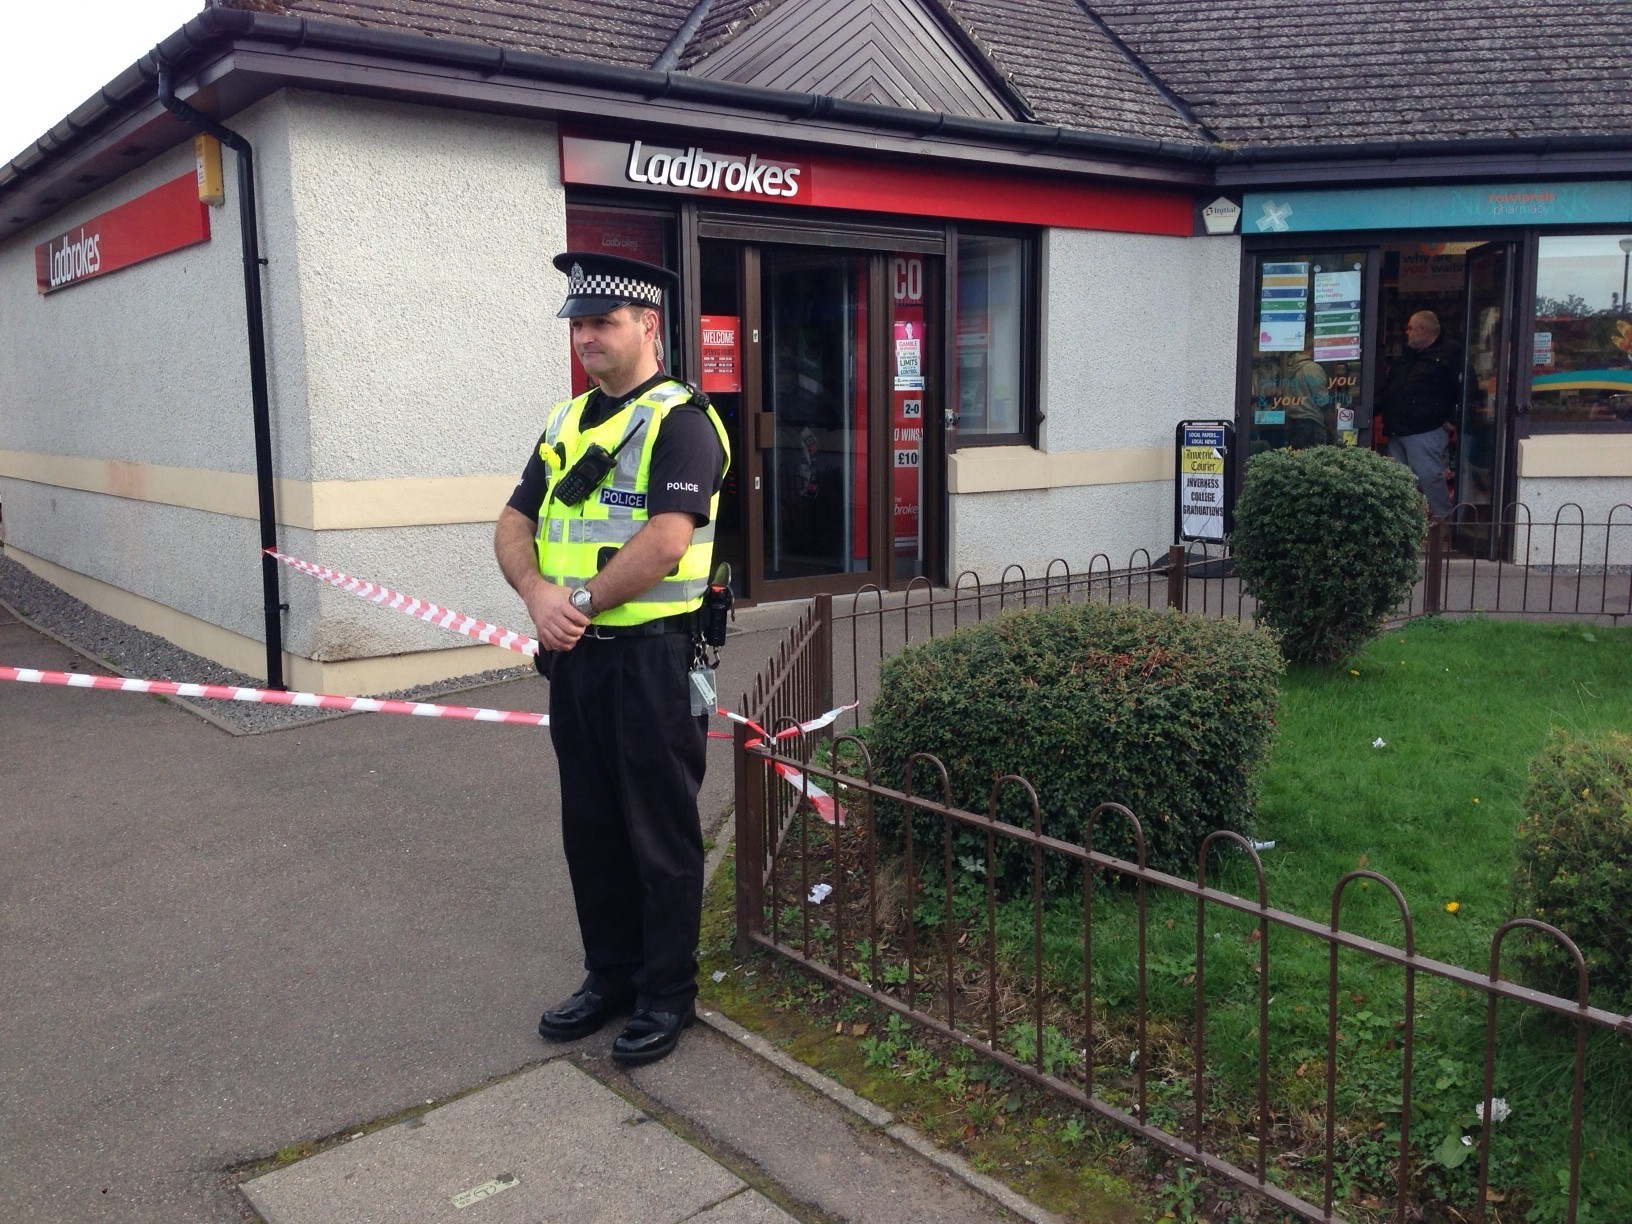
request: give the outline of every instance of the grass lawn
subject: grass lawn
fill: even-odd
[[[1262,853],[1270,906],[1326,922],[1338,878],[1363,867],[1392,879],[1410,907],[1419,954],[1484,972],[1495,928],[1512,916],[1513,835],[1530,762],[1554,728],[1632,731],[1632,631],[1558,624],[1429,619],[1379,638],[1352,667],[1333,672],[1295,668],[1285,679],[1279,731],[1260,801],[1257,837],[1276,844]],[[1385,1206],[1398,1150],[1402,1065],[1403,971],[1352,953],[1340,957],[1337,1074],[1339,1194],[1354,1207]],[[1494,1091],[1514,1112],[1493,1134],[1491,1186],[1509,1207],[1497,1219],[1562,1220],[1574,1032],[1516,1005],[1502,1005]],[[1477,1138],[1486,1008],[1484,998],[1435,979],[1418,977],[1412,1127],[1417,1195],[1446,1208],[1471,1204],[1477,1182],[1477,1153],[1461,1137]],[[1317,940],[1274,929],[1269,983],[1270,1085],[1288,1147],[1304,1149],[1283,1161],[1290,1174],[1317,1170],[1324,1117],[1328,950]],[[1246,916],[1210,911],[1207,920],[1207,1061],[1219,1117],[1239,1116],[1242,1131],[1255,1129],[1251,1101],[1258,1056],[1257,932]],[[1603,1034],[1591,1042],[1582,1181],[1583,1221],[1632,1219],[1632,1041]],[[1170,894],[1151,901],[1148,1014],[1166,1022],[1174,1051],[1193,1029],[1196,925],[1193,902]],[[1095,998],[1125,1015],[1134,1002],[1133,909],[1121,892],[1111,889],[1096,920]],[[1397,905],[1384,887],[1359,880],[1345,892],[1342,927],[1402,947],[1405,934]],[[1061,905],[1050,916],[1052,980],[1059,991],[1080,980],[1080,906]],[[1152,1089],[1159,1110],[1188,1117],[1191,1080],[1176,1052]],[[1237,853],[1209,866],[1209,883],[1249,897],[1257,891],[1249,861]],[[1018,911],[1009,926],[1006,953],[1022,968],[1029,959],[1029,914]],[[1524,935],[1503,945],[1509,959]]]
[[[1260,800],[1257,836],[1276,845],[1262,852],[1270,906],[1326,922],[1338,877],[1365,867],[1395,881],[1411,907],[1418,953],[1483,972],[1494,930],[1511,915],[1512,836],[1529,765],[1554,727],[1632,731],[1632,631],[1573,625],[1435,619],[1419,621],[1375,641],[1350,671],[1292,670],[1285,679],[1279,733]],[[1399,1142],[1403,973],[1345,952],[1340,965],[1337,1126],[1339,1208],[1355,1219],[1387,1215]],[[1412,1194],[1431,1220],[1468,1214],[1477,1183],[1475,1104],[1482,1098],[1484,997],[1419,976],[1412,1116]],[[1513,1110],[1495,1129],[1491,1154],[1492,1220],[1561,1221],[1573,1032],[1504,1003],[1494,1090]],[[1275,928],[1269,977],[1270,1175],[1318,1202],[1325,1109],[1328,956],[1324,944]],[[1205,971],[1209,1142],[1249,1167],[1259,1121],[1253,1101],[1258,1041],[1258,935],[1247,917],[1209,911]],[[1191,1113],[1189,1035],[1194,1027],[1195,909],[1186,898],[1153,894],[1149,927],[1147,1084],[1153,1121],[1171,1128]],[[1622,1036],[1591,1043],[1581,1223],[1632,1220],[1632,1043]],[[1132,904],[1125,891],[1112,888],[1095,905],[1096,1092],[1127,1105],[1135,977]],[[1051,905],[1045,929],[1049,1070],[1081,1080],[1081,903]],[[998,927],[1006,974],[999,1042],[1029,1061],[1037,1044],[1030,1024],[1031,914],[1029,901],[1007,906]],[[1343,927],[1392,944],[1404,943],[1399,911],[1384,887],[1356,883],[1345,894]],[[901,1039],[899,1056],[883,1056],[875,1026],[863,1060],[876,1081],[880,1071],[929,1085],[941,1083],[930,1053]],[[1233,853],[1210,866],[1208,883],[1250,896],[1257,888],[1246,856]],[[986,1098],[953,1075],[962,1088],[933,1107],[949,1117]],[[926,944],[938,944],[941,903],[928,898],[916,908]],[[973,916],[982,906],[973,894],[958,908]],[[1206,1218],[1254,1218],[1218,1208]],[[984,1128],[964,1124],[965,1147]]]

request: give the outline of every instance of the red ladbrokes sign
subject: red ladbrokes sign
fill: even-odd
[[[196,173],[191,171],[157,188],[91,218],[35,248],[36,291],[46,294],[92,279],[175,250],[207,241],[210,236],[208,206],[199,199]]]

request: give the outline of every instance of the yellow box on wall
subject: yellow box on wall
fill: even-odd
[[[205,134],[199,134],[194,137],[194,147],[199,199],[213,206],[223,205],[225,199],[222,169],[221,146],[215,137]]]

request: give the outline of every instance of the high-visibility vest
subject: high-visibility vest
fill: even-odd
[[[604,421],[586,430],[580,425],[590,392],[554,408],[540,449],[554,449],[561,458],[560,468],[553,467],[550,487],[539,510],[535,545],[540,575],[571,590],[583,586],[603,568],[613,552],[625,544],[646,524],[651,456],[669,410],[693,401],[693,390],[672,379],[650,389]],[[694,531],[690,545],[673,571],[646,591],[618,606],[592,616],[593,625],[631,626],[697,609],[708,584],[719,498],[717,489],[711,496],[708,522]],[[611,453],[638,427],[639,431],[617,455],[615,468],[585,500],[570,508],[553,499],[557,475],[570,469],[595,442]],[[731,451],[724,427],[711,407],[703,409],[718,436],[728,465]]]

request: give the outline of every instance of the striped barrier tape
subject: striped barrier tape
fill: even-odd
[[[440,628],[530,656],[538,655],[541,646],[534,638],[348,574],[267,548],[264,552],[286,566],[382,607],[393,609]],[[715,714],[748,726],[761,737],[747,742],[748,747],[813,732],[830,725],[842,714],[856,708],[859,702],[837,708],[792,728],[771,735],[751,719],[720,707]],[[844,813],[835,800],[796,769],[774,762],[773,769],[806,797],[826,822],[842,824]],[[710,738],[731,738],[728,732],[708,732]]]
[[[270,549],[264,549],[267,555],[297,571],[309,575],[376,605],[396,610],[437,627],[529,656],[538,655],[540,646],[534,638],[450,609],[400,593],[378,584]]]
[[[408,701],[155,680],[0,666],[0,680],[50,686],[268,704],[331,710],[402,715],[547,727],[548,714]],[[843,825],[845,814],[833,798],[795,768],[773,761],[773,770],[810,803],[826,823]],[[828,725],[850,706],[837,709],[771,738],[786,738]],[[752,720],[722,709],[718,713],[756,729]]]
[[[140,679],[0,666],[0,680],[46,685],[291,706],[333,710],[391,714],[537,726],[549,725],[548,714],[395,700]]]
[[[773,770],[808,802],[826,824],[844,826],[845,812],[835,799],[795,767],[776,761],[770,761]],[[718,715],[758,732],[759,738],[746,741],[745,747],[754,748],[766,743],[811,733],[831,725],[842,714],[858,707],[859,701],[829,710],[815,718],[784,729],[773,736],[753,720],[722,707],[715,710]]]

